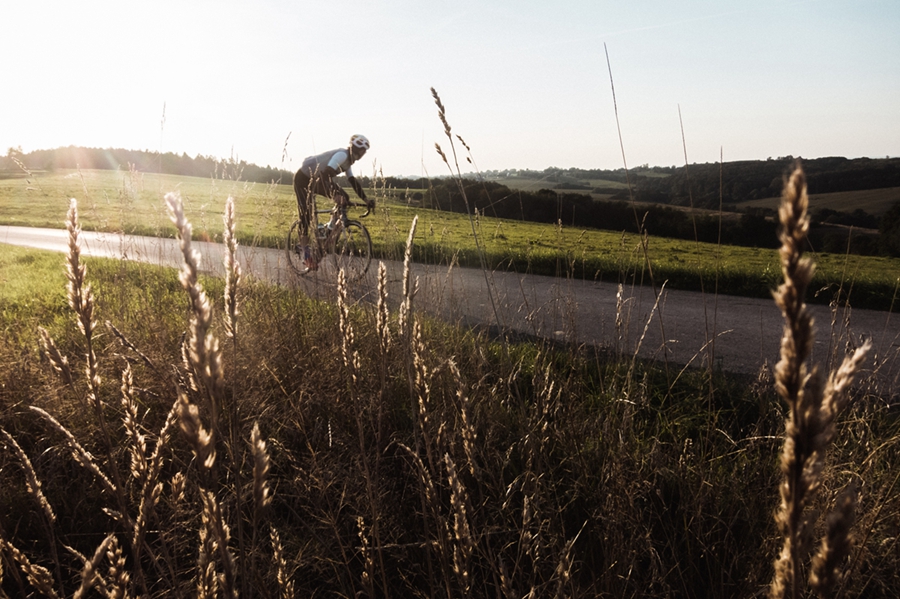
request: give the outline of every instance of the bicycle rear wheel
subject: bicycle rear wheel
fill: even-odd
[[[350,282],[356,281],[365,275],[371,262],[372,244],[370,236],[365,226],[358,221],[348,220],[335,244],[334,250],[337,270],[344,269],[346,280]]]
[[[300,222],[298,219],[292,225],[288,233],[286,241],[286,247],[287,261],[292,271],[301,276],[311,272],[304,263],[303,256],[303,248],[299,245]]]

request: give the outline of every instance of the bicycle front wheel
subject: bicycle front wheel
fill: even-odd
[[[335,244],[334,250],[337,268],[345,270],[345,277],[348,282],[356,281],[365,275],[371,262],[372,244],[370,236],[365,226],[358,221],[348,221]]]

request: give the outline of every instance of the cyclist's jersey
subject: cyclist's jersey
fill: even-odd
[[[300,171],[312,178],[317,174],[322,172],[326,167],[330,167],[335,170],[338,174],[344,172],[350,177],[354,176],[350,168],[352,162],[348,151],[345,147],[340,149],[333,150],[314,156],[308,157],[303,161]]]

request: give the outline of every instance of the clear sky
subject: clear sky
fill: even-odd
[[[4,54],[0,95],[0,153],[19,145],[26,151],[69,145],[139,149],[238,159],[295,170],[306,155],[346,145],[351,133],[364,133],[373,145],[356,169],[362,175],[378,167],[387,175],[448,174],[433,147],[436,141],[449,150],[429,89],[436,87],[454,131],[464,138],[479,169],[618,168],[623,165],[604,45],[608,49],[627,165],[684,165],[680,111],[689,162],[725,161],[785,156],[900,156],[900,0],[450,0],[139,0],[0,0],[0,40]]]

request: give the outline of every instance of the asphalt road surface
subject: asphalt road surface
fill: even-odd
[[[665,290],[658,294],[648,287],[633,286],[620,289],[619,285],[503,272],[485,273],[479,269],[453,268],[413,264],[412,275],[419,281],[413,308],[465,326],[487,326],[538,337],[594,346],[627,355],[666,361],[673,366],[712,366],[728,371],[753,375],[777,362],[783,319],[772,300]],[[900,316],[869,310],[842,310],[836,313],[824,306],[810,306],[815,318],[816,336],[813,361],[825,365],[868,338],[875,347],[866,362],[863,377],[877,376],[881,387],[895,394],[900,373]],[[315,276],[299,278],[290,271],[283,251],[263,248],[240,247],[239,258],[245,275],[294,288],[314,297],[329,299],[336,295],[336,274],[326,263]],[[177,240],[104,233],[81,232],[80,245],[84,255],[136,260],[172,267],[182,264]],[[0,242],[63,252],[67,251],[67,233],[63,230],[0,226]],[[222,245],[194,241],[193,245],[202,255],[201,269],[212,274],[222,274]],[[374,260],[365,278],[354,285],[351,293],[360,301],[374,301],[377,265]],[[402,262],[387,262],[390,299],[396,307],[402,295]]]

